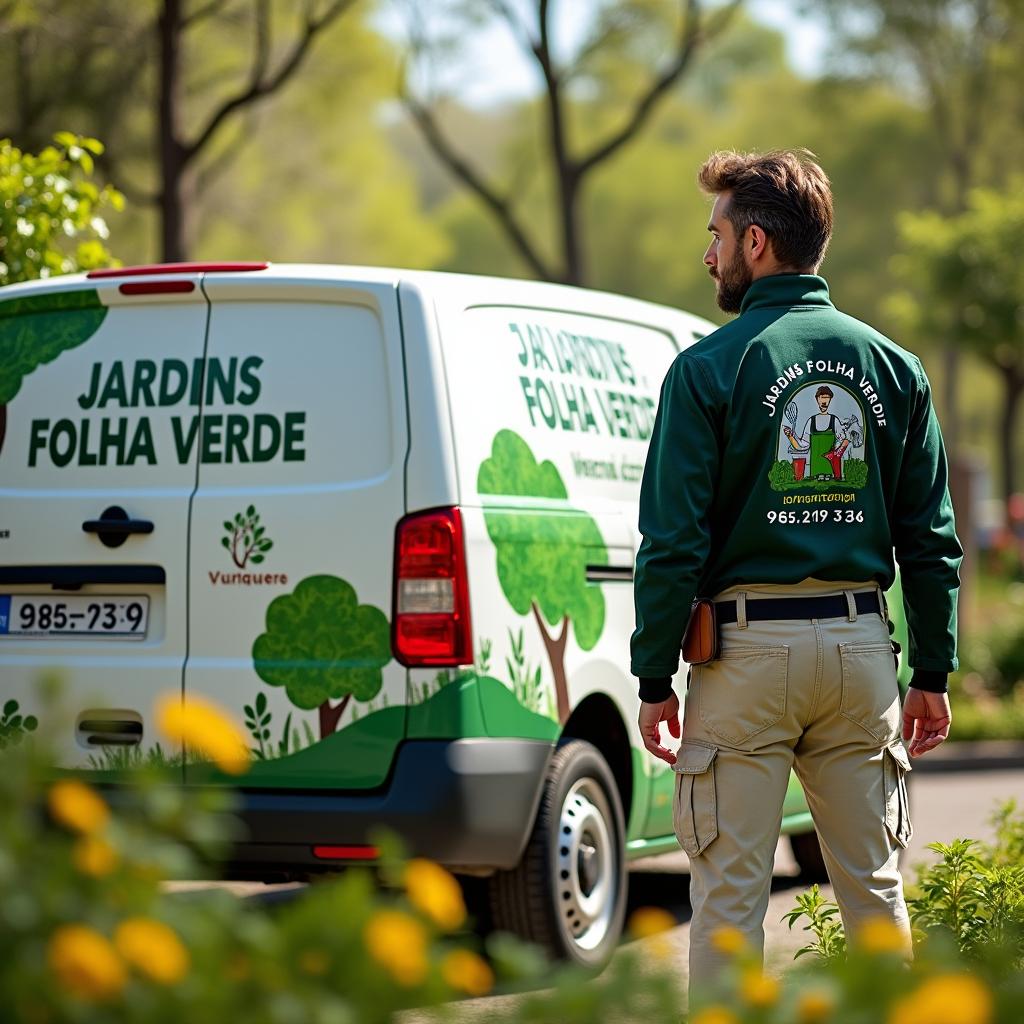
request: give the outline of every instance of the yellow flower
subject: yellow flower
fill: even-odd
[[[739,1017],[731,1010],[723,1006],[715,1005],[709,1005],[698,1012],[690,1018],[690,1024],[739,1024]]]
[[[50,811],[54,819],[69,829],[85,834],[94,834],[102,830],[106,825],[110,816],[108,807],[99,795],[89,786],[79,780],[69,779],[60,781],[50,788],[48,802]]]
[[[123,989],[126,979],[126,971],[113,946],[102,934],[85,925],[62,925],[55,931],[48,944],[48,963],[62,987],[74,995],[90,1001],[106,1001],[117,995]]]
[[[673,929],[678,923],[673,915],[664,909],[656,907],[640,907],[631,914],[628,923],[628,930],[631,935],[638,939],[648,938]]]
[[[184,703],[178,695],[170,695],[158,700],[156,712],[158,728],[173,741],[182,743],[211,758],[222,771],[231,774],[242,774],[249,769],[250,755],[242,732],[220,708],[202,698],[190,697]]]
[[[857,935],[856,946],[865,952],[871,954],[905,953],[909,951],[909,936],[890,919],[882,916],[877,916],[869,919],[861,926]]]
[[[420,984],[427,975],[427,934],[422,924],[410,915],[395,910],[383,910],[376,913],[368,922],[364,931],[364,938],[370,955],[387,970],[398,983],[410,987]]]
[[[430,860],[418,858],[412,860],[406,865],[403,879],[410,901],[441,928],[450,931],[460,926],[466,918],[466,910],[461,888],[458,882],[447,870]]]
[[[819,988],[806,989],[800,994],[796,1007],[798,1024],[820,1024],[828,1019],[835,1007],[835,999],[829,991]]]
[[[298,962],[300,969],[308,975],[319,976],[326,974],[330,964],[329,957],[325,951],[317,949],[318,950],[305,950],[299,955]]]
[[[451,988],[460,990],[472,996],[483,996],[492,989],[494,982],[494,975],[488,964],[476,953],[463,949],[458,949],[447,954],[442,961],[441,970],[444,980]]]
[[[102,837],[93,835],[85,835],[76,841],[72,851],[72,863],[80,873],[97,878],[107,876],[116,868],[119,859],[116,851],[112,845]]]
[[[713,931],[711,937],[711,944],[719,952],[734,956],[744,952],[747,947],[746,938],[740,929],[733,926],[720,926]]]
[[[159,921],[142,917],[127,919],[117,926],[114,937],[114,943],[118,951],[125,960],[149,979],[163,985],[173,985],[184,977],[190,967],[190,957],[177,935],[171,928]]]
[[[928,979],[918,989],[896,1003],[890,1012],[888,1024],[990,1024],[993,1018],[993,998],[987,987],[977,978],[964,974],[944,974]]]
[[[780,990],[780,982],[776,978],[766,975],[759,967],[751,967],[743,972],[740,982],[740,993],[745,1002],[756,1007],[767,1007],[772,1005],[777,1001]]]

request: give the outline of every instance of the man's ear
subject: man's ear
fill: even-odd
[[[768,237],[762,228],[755,223],[749,226],[745,244],[746,253],[752,260],[756,261],[768,255],[770,250],[770,245]]]

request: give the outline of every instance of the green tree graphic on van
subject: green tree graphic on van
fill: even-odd
[[[250,561],[254,564],[261,564],[265,559],[265,554],[273,547],[273,543],[266,535],[265,527],[260,524],[260,517],[254,506],[250,504],[245,512],[236,514],[233,521],[225,520],[223,524],[226,534],[221,540],[221,545],[228,550],[235,565],[244,570]]]
[[[265,631],[254,641],[252,655],[256,674],[270,686],[283,686],[290,701],[301,710],[318,710],[321,740],[333,733],[352,696],[363,702],[372,699],[382,688],[382,668],[391,660],[390,627],[385,613],[371,605],[359,604],[354,588],[342,578],[320,574],[301,580],[292,593],[279,596],[268,605]],[[332,699],[341,699],[341,704],[331,706]]]
[[[520,615],[532,613],[540,629],[554,677],[557,713],[560,723],[567,721],[570,711],[565,659],[569,625],[573,625],[578,645],[588,651],[596,644],[604,627],[605,605],[602,590],[586,583],[586,563],[607,561],[607,549],[595,521],[585,513],[567,507],[543,511],[493,508],[484,510],[487,532],[497,550],[497,575],[506,598]],[[552,461],[538,463],[526,441],[512,430],[499,430],[492,443],[492,455],[480,465],[477,484],[480,495],[567,500],[567,490]],[[559,628],[557,635],[550,634],[545,624]]]
[[[38,367],[53,361],[61,353],[85,343],[99,328],[108,312],[94,289],[22,297],[0,302],[0,451],[2,451],[6,431],[7,415],[6,407],[16,396],[25,377]]]

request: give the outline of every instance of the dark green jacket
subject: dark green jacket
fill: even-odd
[[[823,277],[784,273],[755,280],[744,298],[740,316],[678,355],[664,380],[641,488],[639,525],[643,538],[635,564],[636,629],[631,639],[632,673],[641,678],[641,699],[664,700],[669,694],[693,597],[712,595],[735,584],[791,584],[808,579],[876,582],[886,589],[895,581],[894,552],[901,574],[916,687],[945,690],[945,673],[956,668],[956,606],[961,556],[947,484],[947,461],[926,375],[917,357],[833,306]]]

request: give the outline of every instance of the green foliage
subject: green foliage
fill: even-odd
[[[862,460],[851,458],[844,463],[843,470],[843,483],[852,487],[860,488],[866,485],[868,477],[868,468],[867,463]]]
[[[1024,960],[1024,863],[996,863],[992,852],[987,853],[975,840],[957,838],[947,845],[938,841],[927,846],[942,856],[942,860],[919,874],[915,888],[920,894],[907,899],[913,923],[929,930],[942,929],[948,932],[964,956],[975,959],[982,958],[988,946],[995,944],[1012,948],[1017,961]],[[1020,835],[1021,823],[1009,825],[1008,818],[1004,823],[1005,834]]]
[[[283,757],[296,752],[316,741],[307,722],[303,721],[306,734],[306,743],[301,742],[297,727],[292,725],[292,713],[287,714],[281,729],[281,734],[276,744],[270,742],[273,714],[269,709],[266,694],[261,691],[257,695],[252,705],[246,704],[243,709],[246,726],[256,745],[251,749],[253,756],[260,760]]]
[[[1020,361],[1024,352],[1024,337],[1020,330],[1019,309],[1024,296],[1024,267],[1011,256],[1024,228],[1024,178],[1018,178],[1005,190],[974,189],[969,195],[967,210],[953,217],[937,211],[905,212],[898,221],[901,250],[892,266],[908,291],[896,297],[894,307],[907,327],[919,338],[945,339],[964,346],[1001,368]]]
[[[7,405],[17,395],[24,377],[40,366],[50,363],[63,352],[83,344],[99,329],[107,313],[94,290],[88,289],[37,296],[23,296],[0,302],[0,405]]]
[[[818,885],[814,884],[808,891],[797,896],[797,906],[784,916],[790,930],[796,922],[802,918],[808,919],[802,930],[812,932],[814,941],[795,952],[794,959],[806,954],[813,954],[825,962],[833,962],[846,954],[846,942],[842,924],[838,919],[839,907],[834,901],[828,900],[823,896]]]
[[[265,527],[260,525],[260,518],[254,506],[250,504],[245,512],[236,514],[233,521],[224,520],[223,525],[227,536],[221,537],[221,544],[230,554],[236,566],[243,569],[250,563],[261,564],[265,559],[265,555],[273,546],[272,540],[266,536]]]
[[[284,687],[291,702],[301,709],[314,709],[327,700],[350,694],[363,701],[369,700],[379,692],[382,684],[382,669],[391,659],[389,622],[383,612],[373,606],[359,604],[354,587],[338,577],[320,575],[303,579],[292,593],[275,598],[266,612],[266,631],[255,640],[252,651],[255,671],[268,685]]]
[[[492,648],[492,641],[488,638],[480,638],[478,645],[478,654],[474,664],[474,670],[477,675],[485,675],[489,674]]]
[[[17,744],[27,735],[35,731],[38,726],[38,719],[32,715],[21,715],[18,700],[10,699],[4,703],[0,716],[0,750],[9,745]]]
[[[781,491],[797,486],[793,464],[788,460],[778,460],[770,467],[768,476],[770,485],[774,490]]]
[[[55,143],[36,154],[21,151],[8,139],[0,140],[0,285],[75,272],[109,265],[114,261],[105,243],[109,234],[104,217],[107,209],[122,210],[124,197],[109,185],[99,186],[93,181],[94,169],[93,157],[104,152],[101,142],[64,131],[56,134]]]
[[[587,585],[586,563],[607,560],[607,550],[595,521],[589,515],[558,503],[567,500],[566,488],[554,464],[547,460],[538,464],[526,441],[511,430],[500,430],[494,438],[491,456],[480,465],[477,482],[479,493],[500,499],[484,512],[488,534],[497,549],[498,581],[514,610],[524,616],[535,603],[546,621],[553,626],[568,617],[572,622],[579,647],[589,651],[596,643],[604,627],[605,605],[600,588]],[[549,511],[497,507],[501,498],[546,498],[553,508]]]
[[[145,748],[138,746],[105,746],[96,754],[90,755],[87,762],[91,770],[106,772],[136,772],[140,770],[152,772],[168,768],[180,768],[186,761],[185,755],[181,753],[168,755],[159,742]]]
[[[506,664],[513,693],[520,704],[528,710],[542,714],[541,702],[546,690],[542,685],[541,666],[532,668],[527,665],[524,649],[524,632],[521,628],[516,635],[509,628],[508,633],[512,652],[511,657],[506,658]]]

